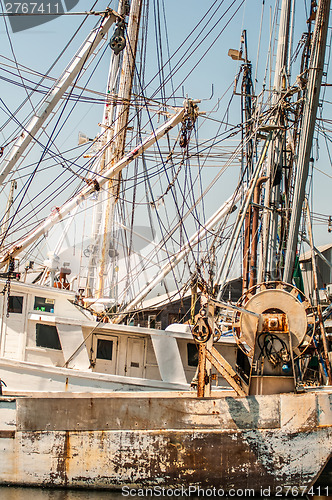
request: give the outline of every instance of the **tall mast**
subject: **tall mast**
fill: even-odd
[[[277,235],[279,219],[277,213],[280,202],[280,186],[284,155],[286,134],[284,128],[283,106],[278,106],[282,98],[282,92],[286,90],[287,84],[288,56],[289,50],[290,26],[290,17],[292,0],[283,0],[281,7],[278,41],[272,101],[272,107],[275,107],[274,120],[274,125],[276,126],[275,139],[270,150],[267,167],[267,175],[268,179],[264,203],[265,207],[263,218],[262,233],[262,252],[259,273],[259,281],[265,281],[265,279],[276,279],[277,251]]]
[[[97,166],[98,172],[102,173],[109,163],[110,154],[109,153],[109,146],[114,137],[114,122],[119,86],[119,70],[123,53],[120,49],[115,51],[113,49],[110,65],[107,89],[107,98],[104,109],[103,121],[101,124],[101,138],[102,153]],[[93,214],[92,235],[93,249],[89,258],[86,291],[86,296],[89,297],[94,294],[96,287],[96,275],[100,257],[100,247],[102,239],[103,222],[104,207],[109,197],[108,189],[98,194],[98,202],[94,207]],[[118,7],[119,14],[123,17],[122,28],[124,33],[124,20],[128,12],[129,0],[119,0]],[[115,38],[119,31],[119,25],[113,36]]]
[[[106,157],[106,165],[110,166],[118,162],[124,153],[133,79],[135,70],[135,60],[139,29],[139,24],[141,13],[143,0],[132,0],[127,33],[127,42],[124,52],[117,99],[116,119],[114,127],[114,139],[108,149]],[[103,229],[103,235],[101,245],[99,251],[99,263],[97,273],[97,283],[95,292],[96,298],[108,297],[117,298],[112,296],[114,284],[110,283],[108,278],[109,268],[109,264],[111,261],[111,275],[114,276],[116,265],[116,254],[114,236],[114,219],[115,207],[118,199],[121,179],[121,172],[117,177],[110,180],[108,186],[108,197],[102,225]],[[106,290],[107,278],[109,283]]]
[[[2,225],[1,228],[0,241],[0,245],[2,245],[6,237],[7,229],[10,216],[10,211],[12,206],[14,202],[14,191],[17,187],[17,183],[16,180],[12,180],[11,183],[10,191],[6,207]]]
[[[311,57],[308,70],[308,77],[307,90],[305,96],[305,101],[298,157],[293,199],[292,205],[293,209],[291,215],[288,239],[288,243],[286,251],[283,281],[291,283],[298,240],[298,235],[302,210],[305,194],[305,189],[308,175],[313,136],[318,105],[319,101],[320,89],[323,72],[330,7],[330,0],[320,0],[317,8],[315,27],[313,35]]]
[[[252,131],[253,129],[252,117],[253,111],[253,94],[252,71],[252,67],[251,63],[248,59],[247,42],[247,34],[245,29],[242,34],[241,42],[244,46],[244,55],[243,74],[241,94],[242,114],[242,123],[244,122],[242,129],[242,140],[245,145],[242,154],[242,177],[244,174],[245,168],[247,172],[246,180],[248,183],[252,175],[253,167],[254,144]],[[243,264],[243,281],[242,288],[243,292],[247,290],[249,281],[250,244],[250,228],[252,216],[251,206],[249,205],[245,220],[244,231]]]

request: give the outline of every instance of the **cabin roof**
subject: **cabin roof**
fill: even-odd
[[[157,309],[166,305],[172,302],[172,303],[184,298],[184,297],[188,297],[191,295],[191,291],[189,290],[182,295],[181,293],[173,291],[168,294],[164,293],[166,294],[159,295],[155,297],[144,300],[142,304],[144,310],[145,309]]]
[[[311,250],[308,250],[308,251],[300,255],[299,261],[302,262],[306,261],[311,259]],[[329,244],[322,245],[317,247],[318,250],[322,253],[332,248],[332,243],[327,243]]]

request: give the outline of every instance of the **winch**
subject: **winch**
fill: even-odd
[[[294,360],[301,355],[305,348],[309,345],[311,338],[308,334],[308,325],[314,323],[315,319],[310,303],[301,291],[292,285],[281,282],[268,282],[255,285],[245,292],[237,303],[238,308],[233,319],[233,331],[238,344],[248,357],[252,358],[250,375],[249,394],[269,394],[294,391],[296,382]],[[248,314],[247,311],[256,314]]]

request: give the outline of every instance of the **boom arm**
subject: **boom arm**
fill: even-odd
[[[66,91],[74,81],[86,62],[93,53],[95,49],[104,38],[106,34],[119,16],[119,15],[110,9],[106,11],[105,18],[97,30],[93,30],[85,42],[64,72],[54,85],[51,91],[45,98],[33,117],[14,144],[8,154],[4,159],[0,175],[0,186],[4,183],[5,179],[12,170],[19,159],[51,113]]]
[[[187,112],[185,107],[180,110],[172,117],[114,165],[108,169],[103,171],[101,176],[96,175],[95,180],[89,180],[88,185],[81,190],[77,195],[67,202],[61,207],[54,210],[39,226],[26,236],[9,247],[5,254],[0,260],[0,268],[2,268],[7,262],[28,247],[58,222],[66,215],[95,191],[97,186],[101,187],[122,170],[126,166],[139,156],[172,128],[181,122]]]

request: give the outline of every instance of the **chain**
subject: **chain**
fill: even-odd
[[[10,294],[11,280],[11,276],[14,271],[15,267],[15,262],[13,258],[10,258],[7,276],[7,279],[3,289],[0,293],[1,294],[5,296],[5,295],[7,291],[7,311],[6,316],[8,319],[9,315],[9,311],[10,307],[9,301],[10,303]]]
[[[196,103],[189,98],[186,102],[186,114],[183,120],[180,135],[180,139],[179,143],[181,148],[185,148],[188,146],[192,130],[193,130],[198,113],[198,108]]]
[[[181,148],[185,148],[188,146],[192,130],[193,130],[194,125],[194,121],[192,117],[188,117],[184,119],[182,123],[180,139],[179,143]]]

